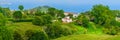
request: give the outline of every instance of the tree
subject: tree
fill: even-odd
[[[6,22],[6,19],[2,13],[0,13],[0,26],[5,26]]]
[[[69,18],[73,18],[73,14],[72,14],[67,15],[71,17]]]
[[[76,22],[78,22],[76,23],[86,28],[90,27],[89,26],[88,23],[89,25],[90,20],[88,16],[84,14],[81,13],[78,17]]]
[[[63,25],[59,22],[55,22],[51,24],[48,24],[45,30],[49,38],[57,38],[63,36],[71,35],[73,31],[73,30],[68,27],[61,26]]]
[[[4,16],[10,18],[11,16],[10,12],[11,14],[11,12],[9,8],[4,8],[0,7],[0,13],[3,13]]]
[[[23,40],[23,39],[19,32],[15,31],[13,35],[14,40]]]
[[[49,14],[54,17],[55,17],[55,13],[56,9],[54,8],[49,8],[48,10],[48,14]]]
[[[39,15],[36,15],[32,22],[34,25],[44,26],[48,24],[52,23],[52,16],[48,14],[44,14],[40,15],[42,13],[36,13]]]
[[[2,7],[0,7],[0,13],[2,13]]]
[[[65,17],[64,12],[63,10],[59,10],[54,8],[48,8],[48,12],[47,13],[53,17],[54,17],[55,20],[61,19],[61,18]]]
[[[65,17],[64,12],[63,10],[58,10],[58,11],[57,17],[60,18],[58,17],[63,18]]]
[[[45,15],[45,13],[38,10],[37,12],[36,10],[35,16],[40,16]]]
[[[6,17],[10,17],[12,15],[10,14],[11,12],[9,8],[4,8],[0,7],[0,13],[4,13],[2,14]]]
[[[52,22],[52,16],[48,14],[41,16],[43,18],[45,26],[47,24],[51,24]]]
[[[19,7],[19,10],[23,11],[22,10],[24,9],[23,5],[19,5],[18,9]]]
[[[38,26],[44,25],[44,21],[42,17],[37,16],[33,19],[32,23],[35,25],[40,25]]]
[[[13,18],[16,20],[20,20],[22,17],[22,12],[20,11],[15,11],[13,14]]]
[[[116,17],[114,13],[112,13],[108,6],[105,6],[100,4],[98,5],[94,5],[91,12],[91,15],[94,16],[94,23],[102,25],[111,25],[111,22],[116,19],[114,18]]]
[[[26,30],[25,36],[28,38],[25,40],[49,40],[48,37],[44,31],[42,30],[36,31],[38,30],[28,30],[27,32]]]

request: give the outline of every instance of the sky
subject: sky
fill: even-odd
[[[45,5],[57,8],[57,9],[61,9],[65,11],[66,12],[73,12],[77,13],[87,11],[91,9],[93,5],[100,4],[106,5],[110,7],[110,9],[115,10],[119,10],[120,8],[120,0],[0,0],[0,6],[4,7],[8,7],[13,10],[17,10],[19,5],[23,5],[25,9],[29,9],[39,6],[44,6]]]

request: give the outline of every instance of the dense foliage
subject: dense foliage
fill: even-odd
[[[27,40],[48,40],[48,37],[44,31],[40,31],[28,30],[28,32],[27,30],[25,34],[27,38]]]
[[[51,15],[39,12],[40,13],[36,13],[34,18],[32,22],[35,26],[36,25],[43,26],[51,23],[52,21],[52,16]]]
[[[5,28],[7,27],[3,26],[0,26],[0,40],[13,40],[13,35],[11,31]]]
[[[47,28],[45,30],[49,37],[52,38],[57,38],[62,36],[66,36],[72,34],[72,30],[70,29],[68,28],[70,27],[61,26],[63,25],[59,22],[55,22],[55,23],[47,25]]]
[[[21,10],[25,9],[24,8],[23,5],[19,5],[18,9],[19,8]]]
[[[20,11],[15,11],[13,14],[13,18],[16,20],[18,20],[22,19],[22,12]]]
[[[97,5],[93,6],[93,8],[91,14],[94,18],[94,22],[97,24],[104,25],[111,25],[112,22],[115,21],[116,14],[112,13],[108,6],[100,5]]]
[[[2,13],[0,13],[0,26],[5,26],[6,24],[6,19]]]

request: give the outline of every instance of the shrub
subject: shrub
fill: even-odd
[[[52,38],[57,38],[62,36],[66,36],[72,34],[71,28],[70,30],[68,27],[62,27],[60,23],[59,22],[55,22],[55,23],[47,25],[47,28],[45,30],[49,37]]]
[[[35,16],[35,18],[34,18],[32,23],[35,25],[43,26],[48,24],[52,23],[52,17],[51,16],[46,14],[47,15]]]
[[[111,26],[111,28],[106,28],[104,29],[104,33],[111,35],[115,35],[118,34],[118,30],[117,32],[118,28],[114,26]]]
[[[90,21],[88,20],[90,20],[89,17],[83,14],[79,15],[76,22],[77,24],[86,28],[90,27],[88,26],[90,25],[88,25]]]
[[[33,19],[29,19],[31,18],[27,19],[22,19],[18,20],[8,19],[9,21],[18,22],[32,22]]]
[[[16,20],[20,20],[22,17],[22,12],[20,11],[15,11],[13,14],[13,18]]]
[[[6,20],[2,13],[0,13],[0,26],[5,26],[6,22]]]
[[[23,40],[22,36],[21,36],[16,30],[13,35],[14,39],[15,40]]]
[[[27,30],[25,34],[27,38],[27,40],[48,40],[48,38],[46,34],[44,34],[46,33],[42,31],[38,31],[28,30],[28,32]]]
[[[12,32],[7,29],[5,28],[7,27],[1,26],[0,29],[0,40],[13,40],[13,36],[11,35],[13,35]]]
[[[28,18],[28,15],[24,13],[22,16],[22,19],[24,19]]]
[[[33,19],[32,23],[35,25],[44,25],[44,22],[42,18],[38,16],[37,16]]]

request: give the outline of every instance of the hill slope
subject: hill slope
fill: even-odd
[[[59,38],[55,39],[56,40],[120,40],[120,36],[116,36],[108,35],[101,35],[89,34],[82,34],[80,35],[72,35]]]

